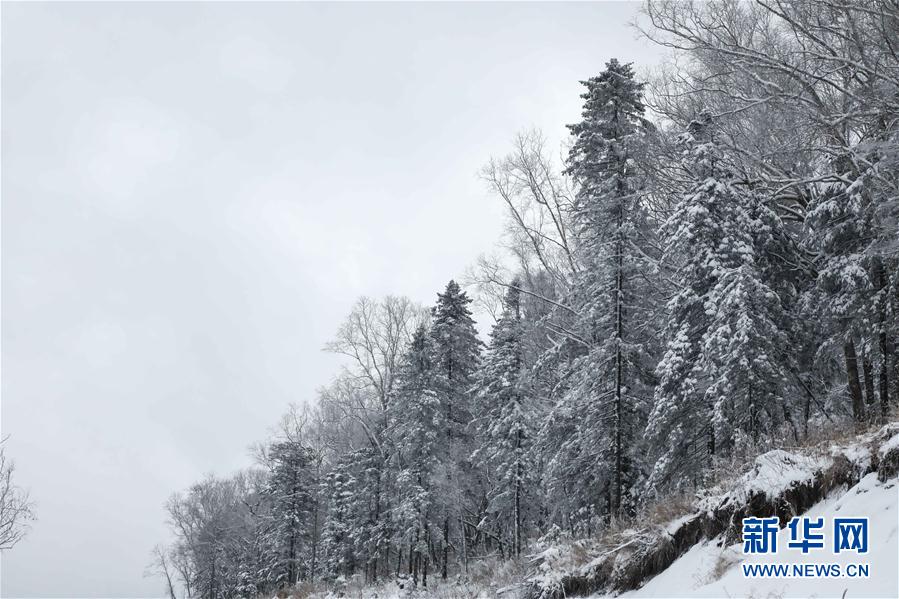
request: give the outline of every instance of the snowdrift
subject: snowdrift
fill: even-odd
[[[563,548],[551,547],[537,557],[538,573],[529,580],[526,599],[558,599],[571,596],[686,597],[842,597],[884,597],[899,597],[899,555],[897,533],[899,497],[899,422],[894,422],[844,445],[830,447],[828,451],[795,451],[773,450],[759,456],[748,473],[724,486],[715,489],[695,503],[693,512],[674,521],[647,529],[626,531],[609,547],[579,547],[579,551],[592,551],[591,560],[573,570],[567,565],[571,558]],[[740,563],[758,556],[744,556],[741,551],[742,518],[778,515],[782,529],[793,516],[805,514],[830,518],[838,514],[869,516],[869,553],[865,560],[872,565],[869,579],[744,579]],[[780,552],[778,562],[800,561],[802,553]],[[827,562],[840,563],[841,556],[829,556]],[[786,545],[786,530],[781,530],[779,541]]]

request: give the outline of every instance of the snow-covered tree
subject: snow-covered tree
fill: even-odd
[[[432,312],[432,322],[430,333],[432,339],[435,381],[442,394],[446,413],[447,433],[450,440],[465,437],[467,424],[471,419],[471,390],[479,363],[481,345],[469,305],[472,301],[456,282],[451,279],[443,293],[438,293],[438,301]]]
[[[472,460],[487,471],[490,484],[488,499],[488,511],[492,519],[511,534],[510,554],[519,555],[522,548],[524,517],[532,492],[532,482],[536,474],[530,450],[535,434],[533,403],[524,362],[524,336],[518,280],[513,282],[506,295],[502,314],[493,328],[489,347],[478,374],[476,400],[475,439],[476,449]]]
[[[861,421],[866,415],[865,403],[869,404],[875,416],[886,417],[890,395],[889,382],[895,334],[895,266],[897,262],[895,249],[890,250],[890,231],[884,227],[883,215],[889,204],[879,194],[884,177],[879,174],[879,165],[860,169],[857,161],[847,156],[837,162],[842,165],[833,167],[841,173],[840,180],[827,186],[811,205],[807,222],[810,229],[806,244],[817,253],[819,314],[828,327],[827,345],[842,349],[853,417]],[[880,406],[875,405],[871,354],[878,353],[880,387]],[[863,398],[861,376],[866,379],[866,403]]]
[[[582,476],[594,482],[575,492],[594,513],[622,513],[634,506],[628,496],[640,472],[635,463],[645,394],[648,354],[645,312],[652,295],[640,270],[648,270],[646,245],[653,233],[643,203],[645,173],[641,171],[640,157],[650,126],[644,117],[643,84],[636,80],[631,65],[612,59],[600,75],[583,82],[586,88],[581,122],[568,126],[575,139],[568,158],[568,172],[578,186],[572,208],[580,268],[567,302],[576,314],[573,342],[580,346],[580,355],[571,363],[564,384],[565,391],[552,421],[563,427],[570,415],[578,414],[579,433],[565,437],[550,429],[550,435],[558,438],[549,468],[560,492],[569,496],[567,476]]]
[[[272,504],[268,489],[267,472],[260,470],[250,470],[243,475],[244,481],[240,494],[240,502],[237,512],[236,527],[232,532],[239,556],[238,577],[240,598],[253,599],[278,587],[277,581],[279,557],[276,549],[274,532],[277,524],[271,513]]]
[[[888,407],[891,375],[899,372],[896,359],[897,114],[899,114],[899,60],[894,50],[899,7],[891,2],[844,2],[839,4],[788,1],[731,4],[647,1],[646,14],[652,26],[645,29],[649,37],[685,56],[676,75],[670,71],[658,81],[656,109],[677,123],[699,106],[709,107],[719,116],[721,130],[727,130],[731,156],[739,162],[748,182],[766,191],[766,202],[783,217],[806,226],[792,233],[806,251],[807,266],[793,272],[805,306],[800,318],[813,322],[817,332],[808,343],[820,351],[797,377],[807,388],[810,403],[817,403],[820,416],[851,411],[856,420],[863,419],[867,403],[875,404],[875,369],[880,388],[880,406],[870,406],[881,414]],[[826,402],[811,401],[813,394],[824,393]],[[833,363],[840,362],[838,377],[833,377]]]
[[[391,455],[397,449],[390,441],[386,428],[389,406],[401,358],[409,343],[416,326],[427,319],[427,310],[406,297],[388,296],[378,300],[363,297],[358,300],[326,349],[349,358],[349,365],[334,386],[323,394],[337,421],[342,421],[352,429],[361,431],[366,447],[360,450],[354,440],[345,449],[357,456],[354,472],[356,493],[365,499],[366,505],[359,505],[360,518],[354,527],[361,541],[356,546],[357,555],[354,564],[364,568],[367,579],[374,579],[386,571],[391,532],[389,515],[396,499],[393,495],[395,472],[390,471]]]
[[[299,442],[291,441],[277,441],[269,447],[267,456],[270,472],[268,491],[272,504],[271,513],[274,521],[273,540],[279,558],[276,564],[276,580],[284,586],[294,585],[304,572],[304,553],[310,548],[308,543],[311,531],[310,523],[314,499],[313,494],[318,484],[315,479],[314,460],[309,449]]]
[[[781,237],[780,220],[752,193],[741,186],[715,139],[711,116],[704,114],[692,123],[682,142],[686,145],[684,169],[695,182],[662,227],[669,259],[678,263],[677,279],[681,287],[669,302],[665,353],[658,366],[659,383],[646,433],[658,449],[659,457],[650,480],[653,485],[669,484],[674,473],[694,475],[710,463],[711,456],[729,449],[738,435],[745,434],[756,440],[786,418],[783,392],[789,363],[786,322],[780,298],[768,284],[759,253],[776,237]]]
[[[355,564],[356,515],[353,510],[357,502],[357,485],[351,471],[352,463],[347,460],[341,460],[324,478],[322,495],[326,498],[327,503],[322,530],[323,569],[327,578],[331,579],[352,574]]]
[[[440,496],[443,515],[441,576],[446,579],[453,528],[458,534],[462,558],[465,559],[465,538],[462,511],[466,490],[471,487],[467,478],[470,472],[467,458],[471,455],[469,424],[473,416],[472,395],[476,372],[479,366],[481,345],[469,305],[472,301],[456,282],[451,279],[443,293],[438,293],[438,301],[432,312],[431,336],[433,349],[434,387],[445,427],[437,448],[444,477]]]
[[[415,332],[411,343],[401,362],[389,415],[389,432],[393,445],[398,449],[393,457],[396,479],[397,504],[393,511],[394,528],[400,551],[408,551],[408,563],[410,572],[417,581],[420,573],[426,576],[430,554],[430,545],[441,538],[434,508],[438,503],[438,475],[441,455],[439,445],[446,437],[446,413],[435,390],[435,378],[434,349],[431,334],[422,324]]]

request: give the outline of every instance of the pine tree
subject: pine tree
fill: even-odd
[[[640,272],[647,270],[645,244],[653,233],[643,206],[643,175],[639,155],[650,127],[644,117],[643,84],[636,81],[631,66],[612,59],[600,75],[585,81],[583,121],[568,127],[575,139],[568,158],[568,172],[578,186],[572,209],[576,230],[578,257],[583,264],[568,302],[577,312],[578,341],[583,347],[582,355],[573,362],[565,382],[566,391],[557,409],[555,422],[564,428],[568,416],[578,414],[584,430],[562,440],[550,465],[556,479],[580,472],[595,483],[581,496],[592,512],[620,514],[633,506],[629,496],[639,472],[634,458],[640,431],[647,378],[648,338],[641,323],[645,322],[648,301],[652,296]]]
[[[453,522],[458,523],[459,543],[465,560],[466,543],[461,506],[466,487],[471,487],[466,479],[470,470],[467,460],[471,453],[468,425],[472,418],[471,391],[475,382],[475,374],[479,365],[481,345],[469,307],[472,301],[456,282],[451,280],[442,294],[438,293],[438,300],[432,314],[431,336],[433,345],[435,388],[446,428],[438,446],[444,473],[442,500],[443,522],[441,576],[446,579]]]
[[[372,582],[377,579],[379,562],[386,566],[389,553],[389,544],[393,534],[392,526],[384,508],[391,505],[388,494],[383,487],[392,481],[393,475],[387,468],[382,453],[375,448],[365,447],[350,454],[349,458],[353,465],[352,471],[356,482],[355,494],[356,502],[356,523],[354,532],[355,542],[360,559],[365,568],[365,577],[367,582]]]
[[[829,325],[828,344],[842,348],[853,417],[858,421],[866,417],[859,371],[859,363],[865,364],[865,378],[873,378],[871,356],[876,346],[879,360],[880,405],[873,417],[886,418],[890,393],[890,363],[894,351],[895,327],[895,305],[899,305],[899,298],[896,294],[896,273],[895,242],[888,239],[896,234],[884,226],[888,201],[879,192],[885,178],[874,165],[860,171],[858,164],[869,161],[878,162],[878,156],[866,156],[864,161],[848,155],[834,161],[833,169],[840,173],[840,181],[830,184],[811,205],[807,221],[810,233],[807,239],[808,247],[817,254],[819,301],[817,317]],[[873,404],[873,381],[868,380],[868,403]]]
[[[656,487],[670,482],[672,474],[697,474],[716,453],[728,452],[737,437],[744,435],[756,440],[786,418],[784,394],[789,358],[784,355],[788,337],[781,299],[769,284],[763,265],[763,252],[773,239],[783,237],[780,221],[755,195],[740,187],[733,171],[716,142],[711,118],[704,114],[691,125],[682,141],[687,147],[683,168],[695,181],[663,227],[663,237],[668,240],[667,255],[680,263],[678,277],[681,287],[668,304],[667,348],[658,366],[659,383],[646,434],[662,450],[649,482]]]
[[[332,581],[338,577],[351,575],[355,566],[355,551],[354,534],[356,522],[354,507],[356,503],[357,485],[351,471],[352,461],[342,458],[324,477],[323,486],[323,495],[326,499],[327,508],[325,513],[322,534],[323,565],[326,578]]]
[[[432,324],[430,333],[433,343],[436,382],[444,396],[447,426],[447,436],[451,439],[464,437],[467,423],[471,420],[470,390],[474,382],[474,375],[479,365],[481,344],[469,306],[472,301],[456,282],[451,280],[442,294],[438,293],[438,301],[432,312]]]
[[[775,292],[762,281],[753,263],[749,262],[722,274],[709,294],[708,303],[715,306],[713,318],[705,337],[702,351],[708,358],[710,384],[706,393],[712,406],[712,420],[717,452],[728,451],[739,438],[746,434],[754,445],[771,434],[778,423],[784,420],[786,377],[783,365],[788,359],[783,349],[787,347],[787,334],[779,327],[782,321],[780,299]]]
[[[265,471],[251,470],[244,475],[247,487],[241,502],[243,505],[239,512],[240,522],[237,544],[239,553],[238,580],[237,592],[245,599],[253,599],[276,589],[278,554],[272,550],[277,544],[273,534],[275,525],[271,512],[271,496],[267,491],[268,481]]]
[[[393,455],[396,478],[397,504],[393,512],[393,525],[399,550],[404,551],[407,547],[409,571],[417,582],[420,574],[426,577],[431,543],[439,538],[438,528],[435,520],[434,507],[438,503],[439,443],[445,438],[446,416],[436,391],[433,341],[427,328],[423,324],[415,332],[409,348],[402,360],[389,410],[389,435],[396,450]]]
[[[302,572],[302,553],[311,529],[309,523],[313,500],[313,492],[317,484],[314,477],[313,459],[308,449],[297,442],[289,441],[274,442],[269,448],[268,455],[270,466],[270,474],[268,491],[272,502],[272,516],[275,524],[274,531],[275,542],[279,556],[276,567],[278,582],[284,585],[293,585],[299,580]]]
[[[492,484],[488,498],[488,509],[493,518],[502,523],[511,522],[511,554],[520,555],[522,544],[523,513],[529,493],[529,485],[534,475],[530,449],[534,435],[533,407],[528,387],[524,362],[523,333],[519,283],[514,280],[505,297],[503,313],[493,328],[489,348],[479,371],[476,396],[478,415],[475,421],[475,438],[478,449],[473,453],[473,462],[487,470]]]

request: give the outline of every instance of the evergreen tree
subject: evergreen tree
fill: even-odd
[[[400,551],[408,551],[408,569],[417,582],[420,575],[425,578],[429,561],[431,543],[440,539],[433,506],[438,505],[438,475],[440,463],[440,443],[446,435],[446,413],[435,390],[434,348],[431,333],[422,324],[414,334],[409,348],[401,362],[394,393],[389,410],[389,432],[396,451],[393,456],[396,470],[397,504],[393,513],[396,541]]]
[[[474,376],[479,365],[481,344],[469,306],[472,301],[456,282],[451,280],[442,294],[438,292],[438,301],[432,312],[431,338],[433,342],[435,382],[443,396],[444,407],[446,411],[447,435],[450,440],[463,438],[466,433],[466,425],[471,419],[470,391],[474,382]]]
[[[471,392],[475,382],[475,375],[479,365],[481,345],[469,307],[472,301],[456,282],[451,280],[443,293],[438,293],[438,300],[432,314],[431,336],[433,345],[434,386],[445,426],[438,448],[444,477],[441,496],[443,516],[441,576],[447,578],[452,526],[457,523],[463,560],[466,547],[461,505],[466,491],[474,486],[469,483],[470,466],[467,462],[471,452],[468,425],[472,418]]]
[[[709,294],[708,303],[715,306],[712,321],[703,341],[702,351],[708,360],[709,387],[706,393],[712,406],[712,422],[717,452],[726,452],[745,434],[755,446],[763,438],[767,438],[785,418],[786,399],[783,394],[787,383],[784,362],[789,360],[784,351],[787,346],[788,335],[780,328],[782,310],[778,295],[762,281],[750,257],[746,263],[722,274]]]
[[[383,487],[392,482],[394,475],[387,467],[382,453],[375,448],[368,446],[351,453],[347,458],[352,464],[351,470],[356,484],[354,493],[356,521],[354,528],[355,544],[360,560],[364,566],[366,581],[373,581],[377,578],[379,562],[386,566],[389,553],[389,544],[393,534],[391,522],[384,512],[384,507],[392,505],[389,495]]]
[[[351,575],[355,566],[355,549],[354,536],[356,520],[354,512],[357,489],[356,481],[351,472],[351,461],[342,459],[325,477],[323,483],[323,494],[327,502],[322,531],[323,566],[326,578],[332,580],[338,577]]]
[[[267,491],[268,480],[265,471],[253,470],[245,474],[246,488],[239,513],[239,533],[236,541],[239,553],[238,582],[237,590],[241,598],[253,599],[277,589],[276,575],[278,556],[272,549],[275,545],[273,531],[275,522],[271,514],[271,498]]]
[[[517,281],[513,281],[505,297],[503,313],[493,328],[489,348],[479,371],[476,397],[478,413],[475,429],[476,450],[473,455],[473,461],[486,470],[492,483],[488,498],[488,510],[492,517],[503,524],[508,523],[512,541],[510,554],[519,555],[522,548],[524,503],[528,500],[530,483],[534,477],[533,464],[529,450],[534,438],[533,408],[524,365],[524,346],[520,294]]]
[[[715,140],[710,116],[704,114],[691,125],[682,142],[687,146],[683,168],[695,182],[679,203],[662,229],[669,257],[679,263],[678,277],[681,287],[668,304],[667,349],[657,368],[660,381],[646,432],[661,454],[649,480],[656,487],[667,484],[674,473],[697,474],[716,453],[727,452],[737,436],[746,435],[757,441],[761,432],[769,432],[786,418],[787,411],[783,396],[789,361],[785,351],[788,336],[780,296],[770,287],[759,253],[782,235],[780,220],[751,193],[739,186],[734,173]]]
[[[559,438],[554,458],[549,465],[555,479],[584,476],[593,481],[579,493],[581,506],[593,513],[620,513],[633,507],[629,492],[640,474],[636,456],[648,376],[649,339],[643,326],[652,294],[645,281],[647,242],[653,234],[643,203],[645,174],[641,170],[640,157],[649,126],[644,117],[643,84],[636,81],[631,66],[612,59],[600,75],[585,81],[583,121],[568,127],[575,139],[568,158],[568,172],[578,186],[571,210],[576,230],[578,256],[582,264],[568,303],[577,312],[576,327],[582,354],[572,362],[564,384],[565,390],[553,422],[564,428],[569,416],[577,414],[579,434]],[[556,484],[560,491],[567,494],[566,483]]]
[[[313,492],[317,484],[314,475],[313,460],[309,450],[297,442],[289,441],[274,442],[269,448],[268,455],[270,466],[270,474],[268,492],[271,498],[272,506],[271,514],[275,524],[273,533],[276,548],[279,556],[276,565],[276,580],[281,584],[287,586],[295,584],[301,577],[303,565],[303,551],[311,533],[310,520],[313,504]]]
[[[840,173],[840,180],[827,186],[811,205],[807,221],[810,233],[806,243],[817,255],[819,298],[816,316],[828,325],[827,345],[842,349],[853,417],[860,421],[866,416],[859,370],[860,364],[864,365],[864,376],[868,379],[867,404],[874,404],[871,356],[876,346],[880,365],[880,406],[871,405],[875,417],[885,418],[888,412],[890,367],[896,328],[893,304],[897,301],[895,282],[895,249],[888,240],[890,236],[881,209],[889,205],[877,192],[884,179],[873,166],[860,172],[857,158],[844,156],[834,162],[834,170]],[[875,162],[877,157],[865,157]]]

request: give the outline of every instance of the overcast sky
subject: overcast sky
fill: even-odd
[[[28,538],[2,558],[3,597],[159,597],[161,581],[142,577],[153,544],[166,539],[163,504],[169,495],[210,472],[225,474],[251,463],[246,447],[264,437],[289,403],[309,400],[337,369],[338,359],[320,351],[359,295],[403,294],[430,305],[439,289],[495,244],[503,214],[475,174],[489,156],[505,153],[516,130],[535,125],[558,141],[579,112],[579,80],[598,73],[612,56],[644,66],[657,60],[657,51],[626,26],[638,11],[636,4],[175,4],[169,3],[5,4],[2,22],[2,432],[9,435],[20,483],[30,488],[40,517]]]

